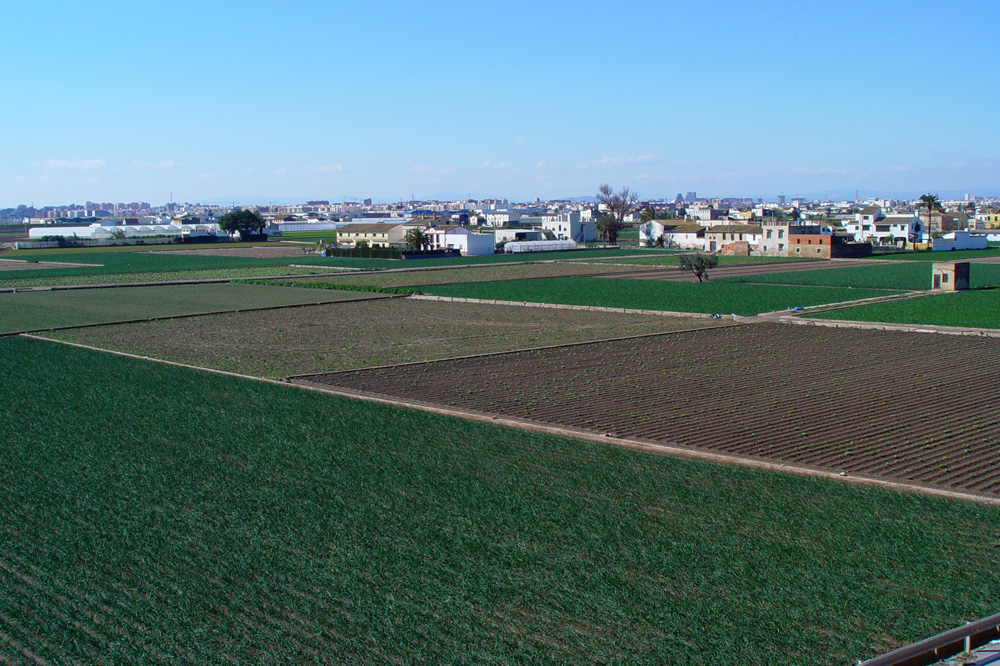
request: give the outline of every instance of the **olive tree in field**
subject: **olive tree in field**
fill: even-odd
[[[255,234],[259,234],[266,224],[264,220],[259,214],[254,211],[248,210],[237,210],[224,214],[218,218],[217,223],[221,229],[231,234],[238,233],[241,238]]]
[[[714,255],[708,254],[697,253],[689,255],[680,255],[678,258],[680,270],[691,272],[701,282],[708,279],[708,271],[718,265],[718,258]]]
[[[618,236],[625,224],[625,218],[632,210],[638,201],[638,194],[630,191],[627,186],[618,192],[614,192],[610,185],[602,184],[599,188],[596,198],[599,203],[604,205],[605,209],[602,217],[598,220],[597,225],[601,238],[606,240],[612,244],[617,244]]]

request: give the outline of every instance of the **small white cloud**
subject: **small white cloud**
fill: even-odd
[[[253,168],[249,168],[249,167],[245,169],[246,174],[247,173],[254,173],[256,170]]]
[[[287,167],[282,166],[272,171],[274,172],[271,173],[278,174],[283,174],[287,172],[288,171]]]
[[[216,174],[212,173],[203,173],[198,175],[199,180],[200,179],[205,179],[214,178]]]
[[[107,165],[104,161],[97,159],[84,160],[80,159],[72,160],[65,160],[51,159],[47,161],[48,168],[63,169],[88,170],[93,170],[106,167]]]
[[[324,172],[339,172],[343,171],[343,164],[337,163],[339,164],[325,165],[319,167],[319,171]]]
[[[515,141],[515,145],[520,146],[525,144],[527,142],[526,141],[522,139],[519,139]]]
[[[411,167],[412,171],[416,173],[424,173],[430,170],[430,167],[424,164],[416,164]]]

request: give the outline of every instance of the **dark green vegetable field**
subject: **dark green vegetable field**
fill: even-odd
[[[193,271],[298,265],[366,269],[409,268],[434,266],[523,262],[528,261],[575,260],[635,255],[635,251],[612,249],[600,249],[554,252],[410,260],[323,257],[315,255],[273,258],[256,258],[232,256],[219,256],[199,253],[177,254],[181,250],[173,246],[167,251],[149,251],[146,247],[95,251],[74,249],[50,250],[35,250],[5,253],[5,258],[57,262],[71,262],[90,265],[38,269],[29,275],[20,270],[4,270],[0,266],[0,286],[4,286],[6,280],[15,280],[20,284],[32,279],[51,278],[70,278],[84,276],[176,272],[181,274],[174,279],[184,279],[182,272]],[[646,252],[654,254],[663,251],[651,250]]]
[[[995,611],[1000,592],[1000,509],[811,479],[701,463],[315,394],[290,387],[244,381],[21,338],[0,339],[0,662],[19,664],[555,663],[650,664],[846,664]]]
[[[882,290],[745,284],[713,281],[702,283],[633,280],[612,278],[568,277],[542,279],[419,286],[420,291],[434,295],[522,302],[552,303],[681,312],[735,314],[747,316],[783,309],[857,300],[894,293]]]
[[[902,301],[888,302],[842,309],[806,316],[824,319],[841,319],[876,322],[986,328],[1000,328],[1000,288],[987,289],[977,289],[953,293],[934,294]]]
[[[822,286],[906,290],[930,290],[932,273],[930,261],[911,261],[881,265],[858,266],[809,271],[721,278],[722,281],[732,282]],[[1000,264],[971,263],[970,268],[970,282],[972,287],[982,287],[1000,283]],[[941,260],[949,259],[946,254]]]

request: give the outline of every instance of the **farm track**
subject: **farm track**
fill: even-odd
[[[994,462],[1000,450],[1000,419],[990,399],[1000,381],[1000,345],[995,340],[820,327],[790,328],[764,324],[749,325],[356,371],[297,377],[296,381],[421,403],[630,439],[977,494],[1000,496],[1000,468]]]

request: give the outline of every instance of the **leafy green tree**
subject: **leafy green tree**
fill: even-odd
[[[680,255],[678,258],[680,270],[691,272],[701,282],[708,279],[708,271],[718,265],[718,260],[717,256],[710,254],[695,253],[688,255]]]
[[[263,218],[257,213],[253,211],[244,209],[230,212],[223,215],[218,218],[217,222],[222,230],[229,232],[230,234],[237,233],[242,237],[255,234],[259,234],[266,224]]]
[[[935,210],[940,211],[944,210],[937,195],[928,193],[921,196],[920,199],[920,207],[923,207],[927,212],[927,231],[929,235],[932,230],[932,214]]]
[[[606,207],[603,216],[598,220],[597,225],[601,238],[612,244],[617,244],[618,236],[625,224],[625,217],[631,212],[638,200],[638,194],[630,191],[626,186],[618,192],[614,192],[609,184],[601,184],[596,197],[597,201]]]

